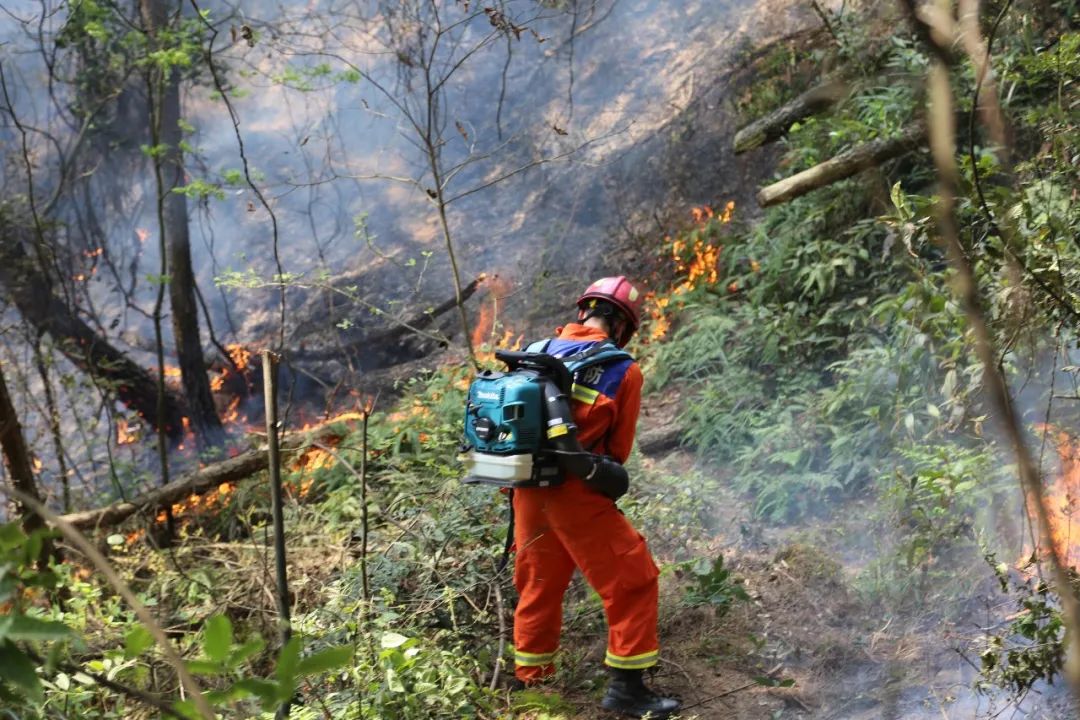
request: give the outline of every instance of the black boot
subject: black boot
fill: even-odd
[[[612,678],[606,694],[601,703],[604,709],[637,718],[647,717],[653,720],[663,720],[680,708],[680,702],[674,699],[662,697],[648,689],[643,682],[643,670],[629,670],[609,668]]]

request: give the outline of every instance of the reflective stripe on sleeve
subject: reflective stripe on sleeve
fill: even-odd
[[[576,383],[572,385],[571,394],[572,399],[589,405],[594,404],[600,395],[598,391]]]

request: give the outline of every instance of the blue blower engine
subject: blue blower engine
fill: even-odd
[[[561,360],[541,352],[497,351],[495,357],[507,365],[508,372],[482,371],[474,380],[469,389],[465,415],[465,440],[460,458],[467,470],[462,482],[489,484],[504,487],[542,487],[560,484],[568,474],[576,475],[606,494],[623,494],[628,486],[628,477],[624,468],[609,458],[584,451],[577,439],[577,428],[573,422],[569,399],[573,382],[573,372],[626,353],[611,346],[609,353],[602,346],[596,351]]]

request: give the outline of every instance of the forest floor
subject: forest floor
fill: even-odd
[[[662,569],[660,633],[663,658],[651,684],[683,701],[682,719],[719,719],[918,720],[998,717],[1061,720],[1073,716],[1061,687],[1038,686],[1018,702],[1000,695],[979,694],[974,687],[978,657],[969,657],[972,639],[983,623],[1007,611],[989,566],[982,557],[951,558],[933,590],[920,598],[897,597],[883,569],[894,531],[874,513],[870,497],[848,499],[821,514],[789,524],[767,523],[756,517],[751,504],[724,488],[725,468],[708,466],[691,452],[677,449],[642,460],[648,476],[658,472],[692,481],[704,472],[719,480],[712,502],[712,534],[690,544],[670,528],[645,533]],[[605,683],[598,669],[604,653],[605,628],[597,612],[585,623],[574,604],[588,603],[587,588],[579,576],[569,594],[563,657],[569,664],[545,693],[561,698],[557,707],[575,720],[616,717],[596,708]],[[700,558],[721,555],[749,598],[734,601],[726,614],[707,606],[687,607],[683,601],[687,583],[678,567],[687,552]],[[531,694],[507,700],[518,719],[544,719],[542,712],[527,710],[538,699]],[[658,397],[646,397],[644,422],[662,422],[680,409],[677,401],[649,414]],[[644,529],[650,520],[627,513]]]

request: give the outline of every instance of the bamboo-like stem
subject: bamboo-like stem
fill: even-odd
[[[1080,618],[1080,605],[1059,549],[1054,542],[1041,479],[1026,441],[1012,401],[1006,379],[999,368],[997,351],[985,316],[974,271],[960,240],[955,211],[958,176],[955,159],[955,122],[948,68],[939,60],[935,60],[930,75],[931,118],[929,125],[930,145],[939,176],[938,227],[950,261],[957,274],[955,285],[971,327],[977,354],[983,367],[983,382],[992,405],[1015,452],[1022,489],[1026,496],[1032,498],[1041,542],[1050,561],[1055,578],[1066,631],[1066,641],[1070,658],[1064,674],[1072,689],[1075,700],[1080,701]]]
[[[369,407],[365,407],[363,414],[362,429],[362,453],[360,467],[361,499],[361,555],[360,559],[363,596],[366,604],[370,602],[371,597],[370,592],[367,559],[368,555],[369,525],[367,497],[367,474],[368,452],[368,428],[370,413]]]
[[[277,592],[276,596],[279,615],[279,630],[282,647],[291,639],[291,628],[282,497],[280,462],[279,432],[277,396],[277,355],[265,348],[262,353],[265,411],[268,446],[268,465],[271,490]],[[287,698],[277,709],[275,717],[280,720],[289,716],[290,702]]]

